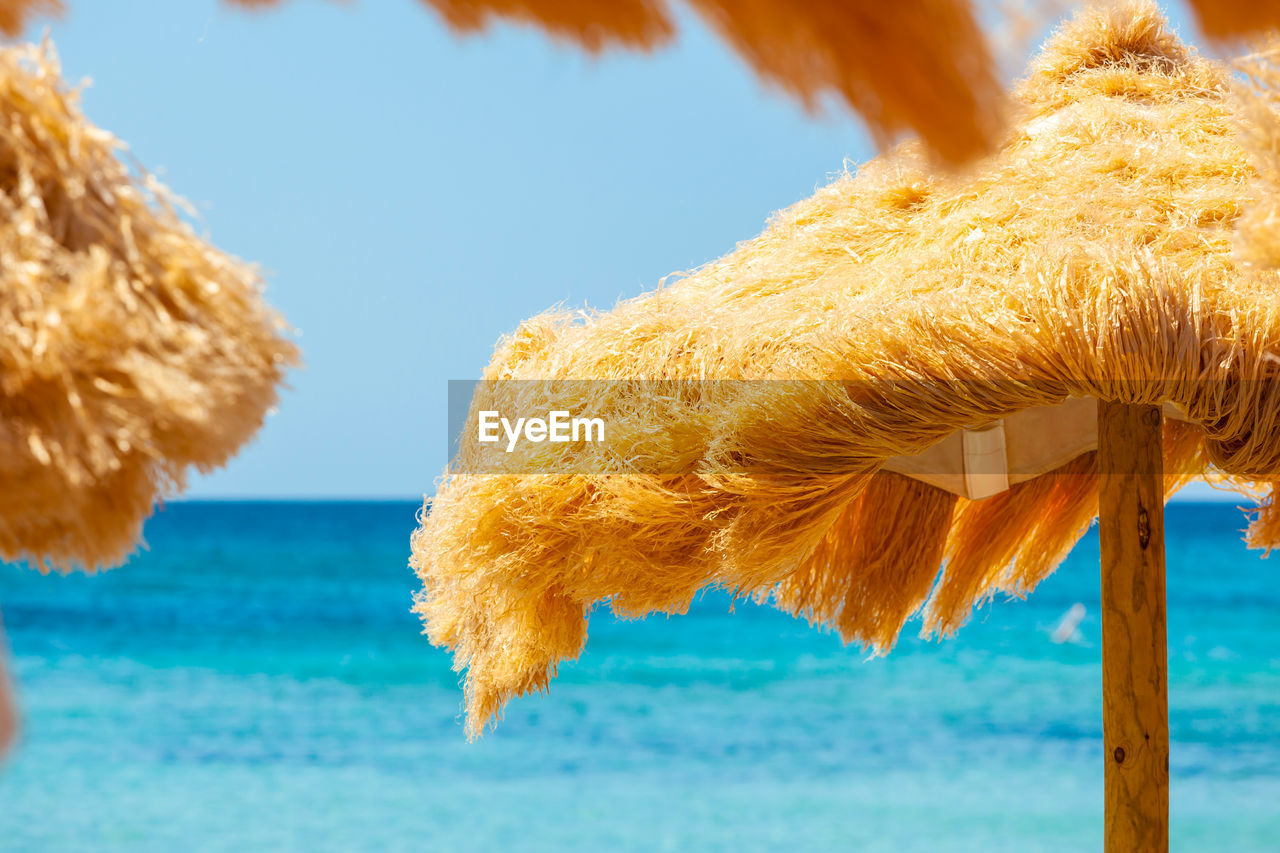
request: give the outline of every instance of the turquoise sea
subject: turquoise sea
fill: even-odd
[[[148,525],[149,550],[101,577],[46,577],[17,566],[0,566],[0,594],[25,721],[23,741],[0,771],[0,850],[649,851],[653,850],[1084,851],[1101,847],[1102,779],[1096,534],[1029,599],[989,605],[951,642],[905,639],[889,658],[872,659],[834,637],[774,611],[707,593],[687,616],[620,623],[603,610],[593,618],[587,653],[563,671],[548,695],[516,701],[497,730],[468,745],[459,722],[461,694],[447,654],[428,645],[408,607],[415,582],[405,563],[417,505],[402,503],[189,503],[171,504]],[[1280,591],[1276,565],[1241,545],[1242,513],[1228,504],[1176,504],[1168,513],[1173,847],[1187,852],[1280,850]],[[1088,608],[1077,643],[1053,644],[1048,632],[1076,601]]]

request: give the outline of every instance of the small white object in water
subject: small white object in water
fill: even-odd
[[[1078,634],[1078,627],[1086,615],[1086,609],[1083,604],[1077,602],[1066,611],[1050,635],[1051,640],[1056,644],[1061,644],[1075,639]]]

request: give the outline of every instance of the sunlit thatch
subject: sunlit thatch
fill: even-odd
[[[682,453],[692,460],[685,476],[594,476],[529,466],[524,477],[465,473],[478,450],[470,433],[414,539],[412,560],[424,586],[416,605],[432,641],[453,648],[458,669],[467,668],[469,730],[476,734],[509,697],[545,687],[557,664],[583,648],[589,609],[605,601],[620,615],[684,611],[698,590],[712,584],[766,599],[879,650],[890,648],[908,616],[922,608],[925,633],[950,633],[993,593],[1025,594],[1054,569],[1097,513],[1096,460],[1092,451],[985,500],[966,500],[900,475],[877,473],[886,460],[919,452],[958,430],[1075,397],[1172,404],[1183,419],[1165,424],[1167,487],[1213,469],[1241,487],[1280,475],[1280,279],[1233,256],[1236,223],[1263,190],[1243,142],[1254,137],[1246,123],[1275,120],[1235,94],[1227,68],[1197,57],[1174,38],[1152,6],[1086,12],[1056,34],[1017,89],[1018,122],[998,155],[961,174],[936,172],[914,144],[892,152],[777,215],[762,235],[670,286],[591,316],[547,315],[529,321],[499,347],[485,379],[827,379],[841,382],[715,384],[713,396],[685,393],[655,404],[626,382],[594,382],[576,403],[581,411],[616,413],[637,460]],[[1255,544],[1275,544],[1280,513],[1268,505],[1251,532]],[[504,383],[484,387],[488,405],[502,409]],[[517,383],[523,412],[538,408],[528,384]]]
[[[173,211],[170,197],[148,177],[132,174],[120,159],[117,139],[88,123],[78,109],[76,96],[61,80],[51,46],[0,49],[0,558],[30,560],[42,566],[95,568],[120,561],[138,542],[141,526],[157,499],[180,488],[189,469],[208,470],[222,464],[259,428],[296,353],[279,318],[263,302],[257,272],[205,243]]]
[[[682,4],[689,7],[755,68],[763,78],[813,106],[829,96],[843,102],[864,118],[871,132],[883,142],[908,131],[917,134],[942,158],[955,164],[992,148],[998,141],[1004,114],[992,48],[977,21],[991,22],[1009,32],[1071,3],[1066,0],[926,0],[908,3],[886,3],[881,0],[690,0],[618,0],[592,3],[581,0],[421,0],[458,32],[483,30],[496,20],[535,25],[558,38],[597,52],[615,48],[650,49],[668,43],[676,34]],[[1189,0],[1205,34],[1226,41],[1280,25],[1280,5],[1249,0]],[[17,35],[31,17],[61,12],[62,0],[0,0],[0,32]],[[281,0],[226,0],[233,5],[257,8],[277,5]]]

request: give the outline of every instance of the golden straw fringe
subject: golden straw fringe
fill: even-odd
[[[134,546],[155,501],[181,488],[189,469],[207,471],[222,464],[256,431],[275,400],[285,370],[298,359],[280,318],[263,303],[257,272],[205,243],[174,213],[175,200],[147,174],[136,178],[117,156],[122,144],[81,116],[75,94],[61,80],[52,46],[0,48],[0,256],[5,260],[0,285],[0,556],[7,560],[28,559],[43,568],[98,567],[121,561]]]
[[[412,564],[424,584],[416,606],[432,641],[451,647],[467,679],[469,732],[476,735],[510,697],[544,686],[558,664],[581,648],[587,612],[602,601],[626,616],[682,611],[704,586],[767,599],[876,649],[887,649],[911,614],[923,605],[925,632],[952,632],[993,594],[1025,595],[1052,571],[1097,513],[1094,452],[983,501],[957,500],[879,470],[886,459],[918,453],[954,432],[1073,398],[1174,405],[1188,422],[1165,425],[1166,490],[1199,475],[1245,493],[1280,477],[1280,274],[1240,257],[1243,212],[1271,191],[1254,147],[1261,120],[1224,65],[1204,60],[1176,41],[1153,4],[1086,10],[1054,35],[1015,91],[1017,122],[997,154],[964,173],[939,172],[917,144],[903,145],[774,216],[764,233],[674,283],[600,313],[537,316],[500,344],[484,378],[495,381],[476,397],[487,409],[545,412],[563,400],[565,380],[590,380],[572,398],[573,410],[606,415],[641,470],[677,470],[681,475],[619,474],[604,445],[574,446],[573,451],[516,450],[499,476],[478,473],[479,446],[467,437],[414,537]],[[1280,512],[1267,503],[1249,540],[1265,546],[1280,539]]]
[[[874,0],[687,0],[687,5],[740,54],[766,83],[784,90],[815,111],[828,102],[842,102],[861,116],[876,139],[887,142],[907,134],[919,134],[946,162],[962,162],[994,149],[1004,125],[1003,98],[995,62],[971,0],[920,0],[902,5]],[[651,51],[675,37],[678,5],[667,0],[422,0],[456,32],[478,32],[499,21],[538,26],[552,36],[595,53],[618,47]],[[62,8],[58,0],[0,0],[0,26],[9,36],[20,34],[29,16],[57,14]],[[258,9],[276,5],[279,0],[227,0],[229,4]]]
[[[857,642],[881,654],[891,650],[905,622],[920,608],[933,585],[941,563],[957,497],[931,486],[894,473],[881,473],[849,504],[802,566],[771,589],[774,604],[785,611],[808,618],[813,624],[828,624],[835,628],[845,642]]]
[[[1201,31],[1210,37],[1219,40],[1238,40],[1280,28],[1280,6],[1269,0],[1188,0],[1188,4],[1197,19]]]
[[[983,14],[996,19],[996,35],[1013,39],[1053,16],[1065,4],[1060,0],[1038,0],[1028,3],[933,0],[894,4],[871,0],[686,0],[767,82],[789,91],[812,108],[827,98],[838,99],[862,116],[874,136],[884,143],[908,132],[918,134],[945,162],[960,163],[994,148],[1003,127],[1003,110],[991,41],[976,23]],[[541,28],[553,37],[574,43],[594,53],[617,47],[649,50],[671,41],[677,29],[671,0],[620,0],[593,4],[580,0],[422,0],[458,32],[481,31],[499,19]],[[1217,40],[1239,39],[1280,27],[1280,6],[1254,0],[1189,0],[1203,33]],[[0,32],[18,36],[32,17],[57,15],[63,10],[61,0],[0,0]],[[227,0],[229,4],[256,9],[277,5],[281,0]],[[1127,14],[1123,1],[1112,5]]]

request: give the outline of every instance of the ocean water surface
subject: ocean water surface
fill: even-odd
[[[409,608],[416,583],[405,562],[417,505],[402,503],[191,503],[171,504],[147,525],[149,548],[123,567],[96,577],[45,577],[20,566],[0,566],[0,597],[24,719],[23,740],[0,772],[0,850],[644,850],[1079,851],[1101,849],[1102,784],[1097,541],[1092,531],[1064,566],[1026,601],[999,601],[978,612],[957,638],[940,643],[907,636],[888,658],[873,659],[799,620],[716,593],[705,594],[686,616],[627,622],[597,611],[585,655],[563,669],[548,695],[515,701],[496,731],[469,745],[460,726],[461,693],[447,653],[429,646]],[[1244,516],[1230,504],[1174,504],[1167,511],[1173,848],[1179,850],[1280,850],[1280,590],[1276,566],[1239,542]],[[1075,643],[1054,644],[1048,636],[1062,614],[1078,601],[1088,609]]]

